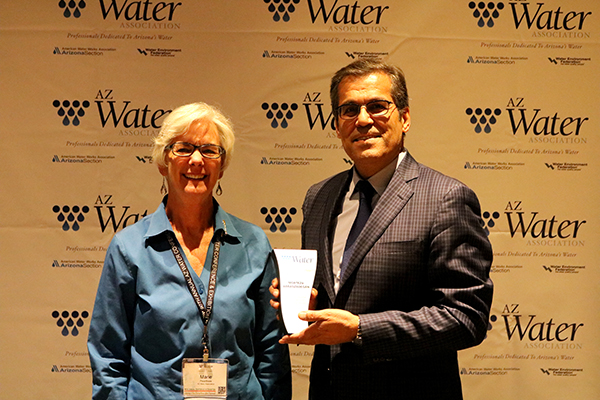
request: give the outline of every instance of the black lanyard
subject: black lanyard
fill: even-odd
[[[169,234],[167,237],[172,251],[183,274],[189,290],[200,312],[201,318],[204,325],[204,329],[202,341],[204,347],[203,356],[205,362],[208,361],[209,352],[208,347],[208,324],[211,318],[216,288],[216,281],[221,241],[223,235],[223,231],[219,230],[214,241],[214,246],[209,283],[207,294],[207,301],[206,306],[204,306],[191,274],[179,249],[174,239],[174,235]]]

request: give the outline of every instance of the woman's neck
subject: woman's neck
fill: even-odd
[[[166,213],[173,228],[177,232],[179,232],[188,237],[201,236],[208,230],[214,229],[214,207],[212,197],[202,203],[181,201],[175,198],[171,199],[169,196],[165,209]]]
[[[189,204],[168,198],[165,210],[175,234],[191,266],[199,277],[202,273],[206,258],[206,254],[214,233],[214,207],[212,197],[209,202],[199,203],[197,202]]]

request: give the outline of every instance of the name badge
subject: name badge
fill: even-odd
[[[188,358],[183,360],[182,369],[182,377],[183,395],[184,399],[226,399],[227,393],[228,361],[225,359],[209,359],[205,362],[201,359],[190,359]]]

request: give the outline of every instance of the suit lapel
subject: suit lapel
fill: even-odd
[[[330,303],[333,304],[336,298],[334,287],[334,283],[332,271],[332,245],[333,231],[335,227],[334,221],[340,211],[343,200],[352,176],[352,168],[345,174],[341,174],[338,179],[332,180],[328,186],[323,188],[327,196],[324,206],[323,219],[319,231],[319,241],[324,251],[323,253],[327,258],[320,261],[324,264],[317,270],[322,272],[321,280],[324,284]]]
[[[411,198],[414,192],[408,182],[414,179],[418,178],[418,163],[407,153],[395,172],[386,189],[380,198],[377,204],[365,226],[355,242],[355,247],[346,270],[344,274],[341,278],[340,287],[340,294],[343,290],[343,287],[350,277],[359,266],[366,255]]]

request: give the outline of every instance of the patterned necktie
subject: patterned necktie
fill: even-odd
[[[372,211],[372,207],[371,205],[373,197],[376,192],[375,190],[369,182],[365,180],[360,180],[356,185],[355,190],[359,192],[359,209],[347,239],[340,269],[340,278],[343,276],[353,250],[355,241],[365,225]]]

